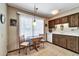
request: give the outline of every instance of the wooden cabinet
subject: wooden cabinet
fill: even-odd
[[[55,25],[60,24],[61,24],[60,18],[54,19],[55,21]]]
[[[57,34],[53,34],[53,44],[56,44],[57,45],[65,48],[73,51],[79,53],[79,37],[74,36],[70,36]]]
[[[66,46],[66,40],[64,36],[56,34],[54,34],[53,37],[53,43],[57,45],[61,46],[65,48]]]
[[[59,45],[59,36],[54,34],[53,37],[53,43],[57,45]]]
[[[55,21],[55,25],[60,24],[68,23],[68,17],[66,15],[65,17],[61,17],[61,18],[54,19]]]
[[[52,20],[48,22],[49,26],[49,28],[54,28],[54,20]]]
[[[49,24],[49,28],[52,28],[52,22],[50,21],[47,23]]]
[[[78,51],[78,37],[68,36],[67,43],[67,48],[73,51],[79,52]]]
[[[69,21],[68,16],[64,16],[66,17],[62,17],[61,20],[61,24],[68,23],[68,19]]]
[[[49,28],[54,27],[56,27],[54,25],[60,24],[69,23],[69,27],[79,27],[79,13],[76,13],[74,14],[62,17],[55,19],[54,19],[50,21],[49,22]]]
[[[73,14],[67,17],[69,17],[69,27],[79,27],[79,13],[75,13],[77,14]]]
[[[76,41],[74,37],[68,37],[67,42],[67,48],[71,50],[75,51],[75,45]]]
[[[55,28],[54,21],[55,20],[52,20],[48,22],[49,26],[49,32],[52,32],[52,28]]]
[[[67,42],[66,38],[67,39],[64,35],[60,35],[59,44],[61,46],[65,48],[66,48],[66,40]]]

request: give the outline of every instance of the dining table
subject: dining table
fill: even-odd
[[[33,47],[37,45],[33,45],[34,43],[33,44],[33,39],[37,39],[36,40],[40,39],[40,40],[44,37],[40,36],[29,36],[26,38],[26,42],[29,42],[29,45],[30,50],[32,49],[30,47],[33,46]],[[33,48],[37,51],[39,50],[37,49],[38,47]]]

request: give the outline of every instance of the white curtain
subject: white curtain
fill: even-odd
[[[44,34],[44,20],[45,19],[36,17],[36,25],[34,27],[34,37],[35,35]]]
[[[29,36],[34,36],[32,35],[36,36],[34,35],[44,34],[44,19],[39,17],[34,18],[36,19],[36,24],[33,28],[32,24],[33,25],[34,16],[26,14],[25,15],[21,14],[19,17],[19,24],[20,28],[19,26],[20,32],[20,36],[24,35],[25,37],[25,38]]]

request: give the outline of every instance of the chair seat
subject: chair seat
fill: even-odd
[[[43,38],[41,41],[45,41]]]
[[[29,42],[24,42],[19,45],[25,46],[28,46]]]

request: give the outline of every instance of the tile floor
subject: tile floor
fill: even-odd
[[[8,53],[8,56],[79,56],[79,54],[73,52],[68,50],[55,45],[49,43],[45,43],[45,47],[43,47],[45,48],[41,47],[37,50],[40,50],[38,52],[35,50],[31,50],[31,52],[28,48],[28,52],[27,55],[26,55],[24,50],[22,49],[20,54],[19,55],[18,51],[13,51],[15,52]]]

